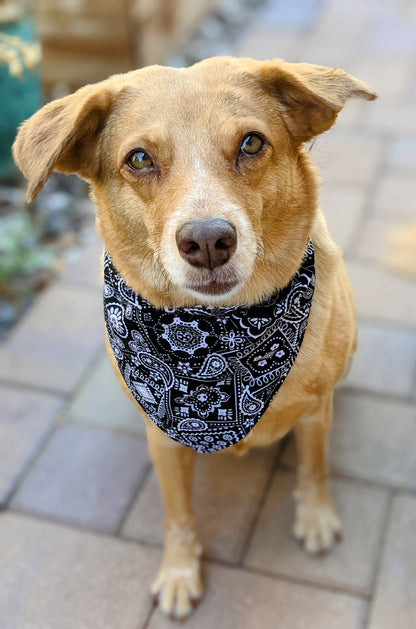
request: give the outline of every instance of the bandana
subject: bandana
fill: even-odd
[[[245,437],[262,416],[292,367],[300,348],[306,329],[314,291],[315,277],[314,248],[310,239],[301,267],[286,287],[253,306],[211,307],[199,305],[185,308],[156,308],[128,287],[114,267],[108,254],[104,258],[104,312],[108,338],[122,376],[131,393],[151,420],[172,439],[199,452],[207,453],[227,448]]]

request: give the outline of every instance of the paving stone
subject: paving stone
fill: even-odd
[[[61,405],[61,400],[38,393],[0,386],[0,394],[2,410],[0,418],[0,505],[4,505],[26,466],[35,454],[40,444],[51,429],[55,417]]]
[[[302,62],[329,67],[339,67],[346,71],[349,71],[351,52],[351,42],[345,41],[340,37],[339,42],[335,45],[334,40],[340,33],[338,29],[334,34],[334,38],[322,37],[318,37],[315,30],[312,38],[306,42],[302,51]]]
[[[75,425],[65,425],[54,434],[11,502],[11,508],[20,511],[36,513],[98,530],[115,532],[124,514],[149,466],[149,460],[146,445],[135,439]]]
[[[231,561],[237,561],[240,555],[261,498],[266,481],[270,473],[276,450],[273,445],[271,448],[254,450],[242,457],[226,453],[197,456],[195,469],[194,492],[194,502],[197,528],[206,556]],[[152,543],[163,543],[163,514],[157,481],[154,472],[147,480],[146,484],[132,508],[123,529],[123,534],[133,538]]]
[[[364,594],[370,594],[373,575],[376,565],[377,554],[387,502],[387,492],[380,489],[372,489],[351,483],[340,481],[332,481],[331,486],[335,504],[343,524],[344,539],[332,549],[331,553],[320,559],[308,556],[292,536],[291,530],[293,525],[294,511],[293,491],[295,486],[295,474],[288,472],[277,472],[259,519],[245,561],[244,565],[293,578],[303,579],[323,585],[347,588],[352,591]]]
[[[340,390],[335,393],[334,408],[334,419],[330,434],[329,463],[331,472],[373,482],[406,488],[413,490],[416,486],[416,456],[414,450],[416,434],[416,405],[383,400],[369,396],[365,396]],[[285,449],[282,460],[285,465],[293,469],[296,464],[295,440],[291,439]]]
[[[357,129],[363,127],[364,116],[367,115],[369,110],[374,106],[374,102],[371,103],[370,109],[367,102],[360,99],[349,99],[346,103],[344,107],[338,115],[336,125],[336,129],[344,131],[353,130],[355,133]]]
[[[366,606],[365,602],[355,597],[321,590],[214,565],[208,565],[206,569],[207,591],[202,602],[194,613],[186,622],[187,629],[229,629],[234,628],[251,629],[304,629],[309,627],[339,629],[361,629]],[[172,623],[157,609],[148,625],[149,629],[171,629]]]
[[[319,151],[324,156],[318,163],[324,180],[328,182],[347,183],[358,185],[367,184],[374,176],[383,155],[383,144],[380,138],[366,136],[362,133],[348,131],[344,129],[336,131],[336,127],[320,138],[313,150],[314,158]],[[371,103],[366,104],[371,108]]]
[[[365,201],[365,190],[364,186],[354,187],[355,186],[333,184],[324,182],[321,193],[320,200],[320,204],[325,216],[331,234],[335,242],[345,251],[356,231],[359,224]]]
[[[390,329],[359,323],[358,348],[352,364],[351,370],[345,381],[345,385],[380,393],[387,393],[408,398],[412,391],[413,374],[416,367],[416,332],[410,332]]]
[[[366,54],[361,55],[351,68],[351,73],[373,87],[377,93],[380,99],[391,102],[405,99],[413,72],[413,61],[406,55],[396,57],[392,57],[387,51],[386,55],[372,56]]]
[[[399,137],[392,141],[387,154],[387,161],[390,166],[402,169],[409,169],[416,170],[416,139],[411,137]]]
[[[63,526],[13,514],[0,514],[0,551],[2,567],[0,573],[0,615],[2,629],[115,629],[137,629],[143,625],[150,609],[148,586],[157,568],[160,553],[136,545],[107,537],[69,529]]]
[[[350,476],[381,483],[416,489],[416,454],[414,446],[416,442],[416,405],[411,405],[366,397],[340,391],[335,397],[334,418],[330,442],[330,466],[333,471]]]
[[[363,50],[367,55],[372,57],[377,56],[399,56],[407,59],[416,49],[416,34],[415,25],[409,21],[405,11],[401,11],[396,6],[396,11],[392,11],[388,13],[373,16],[366,25],[366,36],[363,42]]]
[[[371,103],[371,107],[362,107],[362,119],[367,129],[371,129],[384,134],[389,132],[403,134],[412,133],[416,133],[416,118],[414,114],[415,108],[414,104],[397,102],[397,101],[387,102],[381,98]]]
[[[0,349],[0,378],[12,381],[53,388],[62,391],[70,391],[84,372],[103,342],[103,317],[101,300],[98,295],[62,285],[58,283],[39,297],[34,306],[16,328]]]
[[[363,29],[368,23],[368,17],[365,13],[354,11],[344,11],[342,7],[342,20],[340,20],[340,13],[335,6],[333,11],[332,1],[328,6],[326,11],[321,13],[319,22],[311,33],[310,37],[312,41],[323,42],[331,45],[336,49],[339,45],[343,46],[349,44],[350,52],[354,44],[359,45]]]
[[[99,362],[89,374],[69,410],[68,415],[71,420],[96,424],[112,429],[123,431],[145,438],[145,424],[138,410],[123,392],[118,382],[106,352]]]
[[[416,591],[415,586],[416,564],[416,546],[414,542],[414,536],[416,517],[416,498],[408,496],[398,496],[394,501],[381,567],[381,571],[376,588],[372,612],[370,618],[368,629],[390,629],[395,626],[404,629],[411,629],[416,626]]]
[[[380,181],[377,188],[374,200],[374,218],[389,218],[402,220],[415,220],[416,216],[416,212],[414,204],[414,200],[416,196],[416,182],[413,176],[401,174],[396,174],[389,172]]]
[[[384,322],[388,325],[395,324],[407,326],[414,328],[416,324],[416,293],[414,281],[398,273],[391,272],[379,267],[371,266],[355,261],[347,261],[347,266],[355,297],[357,312],[360,317],[373,319],[378,322]]]
[[[358,257],[362,261],[384,264],[390,249],[389,240],[398,228],[407,227],[408,221],[388,217],[384,219],[373,218],[365,220],[357,233],[357,239],[353,246],[353,255]]]
[[[61,280],[79,286],[90,287],[94,289],[101,285],[101,261],[103,250],[103,246],[95,230],[91,228],[87,234],[87,242],[83,244],[82,249],[71,253],[71,257],[67,260],[66,267],[62,273]]]
[[[244,38],[239,41],[236,47],[235,55],[241,57],[251,57],[259,60],[268,59],[281,58],[291,62],[297,62],[301,60],[299,51],[301,47],[299,43],[299,39],[294,33],[282,31],[276,38],[276,30],[268,24],[259,24],[250,29]]]

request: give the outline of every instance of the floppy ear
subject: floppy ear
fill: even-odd
[[[373,101],[377,96],[373,90],[363,82],[341,70],[303,63],[299,64],[288,63],[281,60],[273,60],[261,64],[259,72],[262,81],[280,103],[288,129],[297,142],[302,143],[327,130],[334,124],[338,113],[344,106],[348,98],[355,97]]]
[[[50,102],[21,125],[12,149],[14,159],[28,181],[27,201],[33,201],[51,174],[53,170],[68,173],[75,173],[88,180],[98,175],[100,164],[98,145],[100,134],[104,126],[115,96],[120,91],[116,76],[108,80],[92,85],[85,86],[69,96]]]

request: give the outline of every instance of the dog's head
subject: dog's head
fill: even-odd
[[[28,200],[33,200],[53,171],[75,173],[90,182],[97,209],[99,231],[115,265],[128,284],[155,305],[223,304],[255,302],[288,282],[300,265],[317,204],[316,178],[302,146],[307,141],[331,127],[347,99],[354,96],[371,100],[376,95],[362,82],[341,71],[305,64],[290,64],[282,61],[258,62],[248,59],[212,58],[184,70],[155,66],[115,76],[94,85],[86,86],[70,96],[51,102],[22,125],[13,148],[15,160],[28,180]]]

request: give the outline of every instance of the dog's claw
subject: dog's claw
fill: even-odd
[[[298,502],[296,512],[295,524],[293,531],[294,535],[306,552],[315,557],[322,557],[326,555],[336,542],[340,542],[342,538],[340,521],[334,509],[330,503],[326,502],[318,504],[314,503],[306,503]]]
[[[202,583],[200,571],[200,562],[199,557],[193,556],[187,566],[183,565],[181,567],[169,566],[165,560],[157,576],[152,588],[152,599],[154,605],[159,604],[160,609],[169,619],[183,622],[198,605],[202,592]]]

